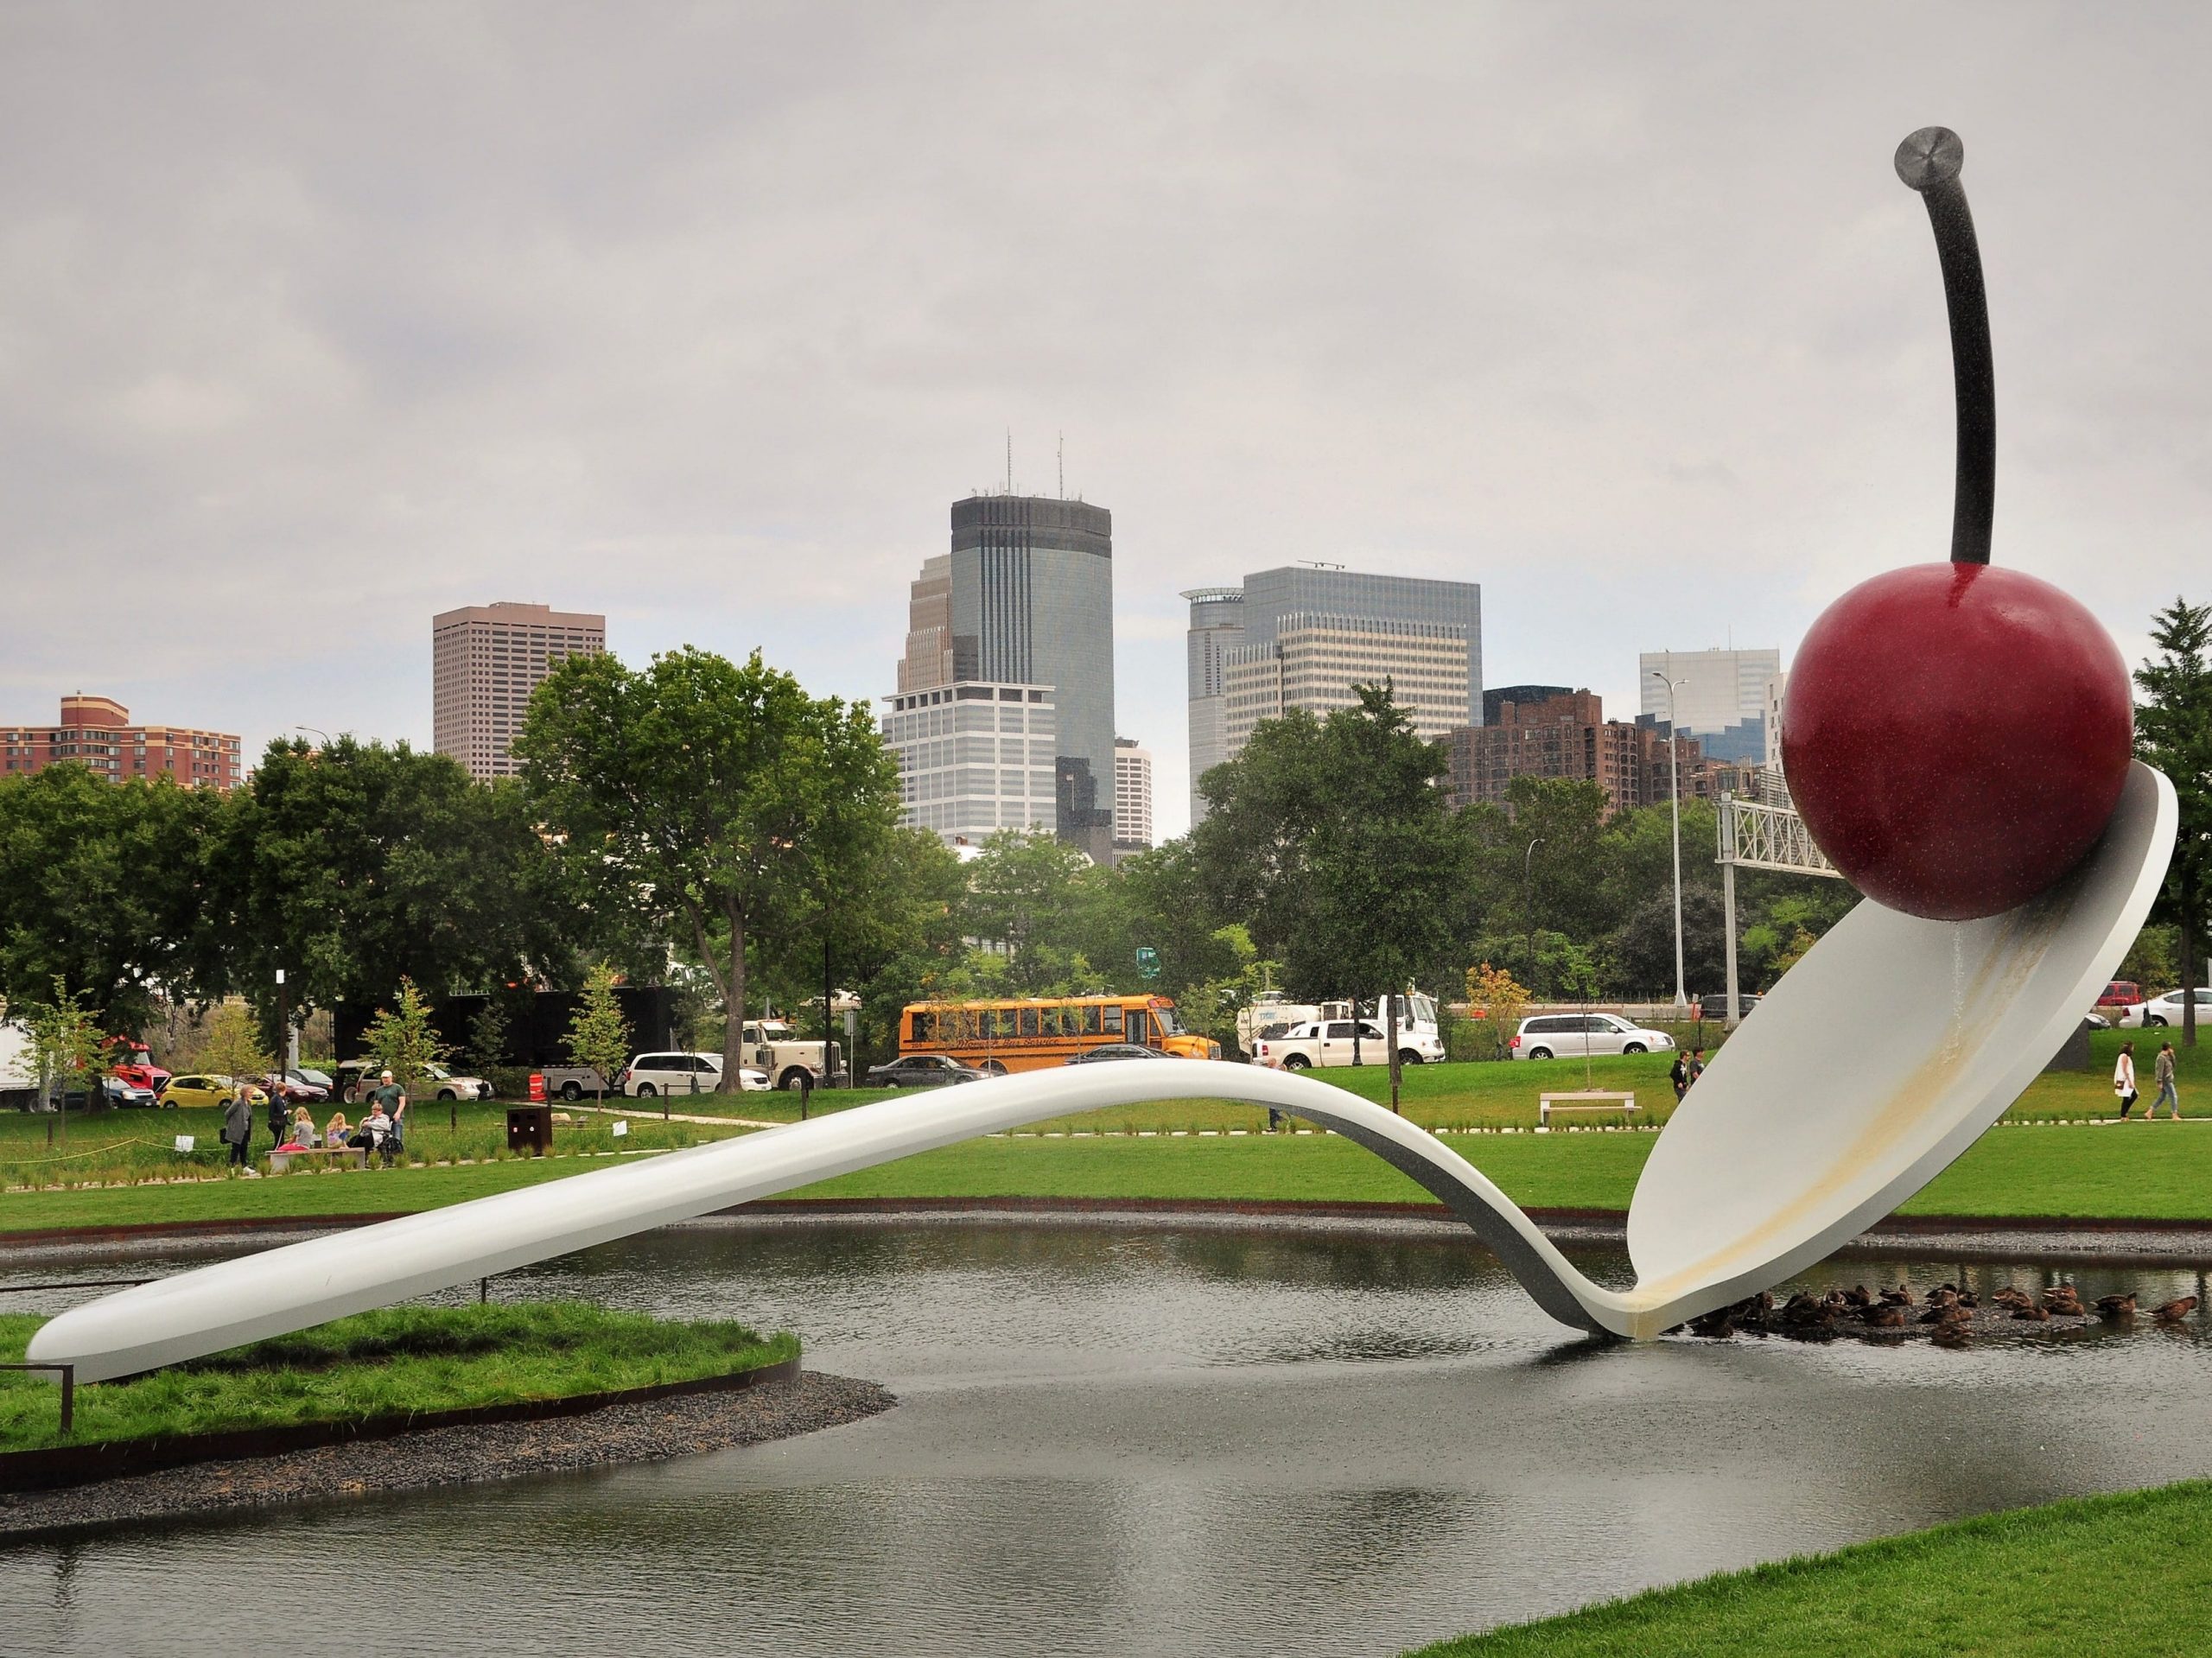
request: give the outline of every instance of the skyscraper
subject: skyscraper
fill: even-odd
[[[1116,855],[1148,849],[1154,845],[1152,804],[1153,754],[1128,737],[1116,738],[1113,844]]]
[[[1638,657],[1642,714],[1646,720],[1662,724],[1669,719],[1669,681],[1679,682],[1671,702],[1683,732],[1699,736],[1706,755],[1717,760],[1764,762],[1768,683],[1781,672],[1779,650],[1717,650],[1646,652]]]
[[[1103,862],[1110,860],[1113,824],[1115,722],[1110,511],[1080,501],[1007,494],[972,497],[952,504],[950,552],[927,559],[912,589],[907,650],[898,668],[900,693],[969,684],[1050,688],[1057,728],[1053,822],[1057,833]]]
[[[1298,707],[1318,714],[1353,703],[1352,683],[1389,679],[1420,734],[1431,739],[1483,720],[1479,584],[1349,571],[1336,567],[1297,565],[1249,574],[1240,587],[1197,588],[1182,594],[1192,603],[1187,651],[1192,823],[1205,816],[1196,785],[1207,768],[1235,756],[1258,721]]]
[[[554,612],[545,604],[500,602],[454,610],[434,616],[434,742],[436,749],[458,759],[480,782],[514,774],[520,769],[509,755],[512,740],[521,726],[531,695],[554,669],[570,656],[600,654],[606,648],[603,615]]]
[[[977,844],[1001,829],[1055,829],[1056,718],[1050,687],[964,681],[937,687],[906,689],[885,700],[889,708],[881,719],[882,735],[898,759],[906,823],[934,831],[949,844]]]

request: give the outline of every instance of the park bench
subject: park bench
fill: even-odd
[[[310,1167],[326,1160],[346,1159],[356,1168],[365,1167],[368,1155],[367,1148],[341,1146],[289,1151],[272,1150],[269,1154],[270,1172],[285,1173],[295,1160],[300,1160]]]
[[[1632,1117],[1637,1111],[1635,1093],[1596,1090],[1549,1092],[1540,1095],[1539,1115],[1539,1129],[1548,1129],[1549,1116],[1555,1111],[1620,1112]]]

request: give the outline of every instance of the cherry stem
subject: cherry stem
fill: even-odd
[[[1973,219],[1959,176],[1963,159],[1962,142],[1947,128],[1929,127],[1912,133],[1898,146],[1894,162],[1899,179],[1923,196],[1929,212],[1942,272],[1951,337],[1956,409],[1956,461],[1952,561],[1988,564],[1993,526],[1995,444],[1993,366],[1983,271]]]

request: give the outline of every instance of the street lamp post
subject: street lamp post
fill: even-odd
[[[1529,969],[1530,974],[1530,982],[1528,988],[1534,994],[1536,961],[1534,942],[1535,925],[1531,894],[1531,862],[1534,851],[1544,837],[1532,838],[1524,854],[1524,884],[1523,899],[1524,916],[1528,934]]]
[[[1663,671],[1653,670],[1651,675],[1668,688],[1669,714],[1668,733],[1670,762],[1670,798],[1672,816],[1675,987],[1675,1006],[1679,1009],[1686,1007],[1680,828],[1679,761],[1679,736],[1676,695],[1680,685],[1687,681],[1669,678]]]

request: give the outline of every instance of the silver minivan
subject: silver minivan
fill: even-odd
[[[1618,1016],[1602,1013],[1536,1015],[1523,1020],[1510,1045],[1512,1058],[1535,1060],[1556,1058],[1635,1054],[1673,1049],[1676,1045],[1667,1033],[1638,1026]]]

